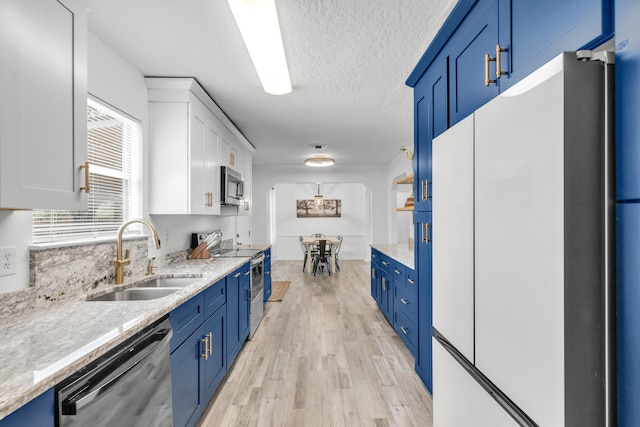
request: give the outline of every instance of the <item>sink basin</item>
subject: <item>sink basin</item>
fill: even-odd
[[[162,287],[150,288],[146,287],[142,288],[135,287],[127,289],[114,291],[100,296],[89,299],[89,301],[126,301],[149,300],[160,298],[173,294],[182,289],[178,287]]]
[[[200,278],[188,277],[189,278],[179,277],[171,277],[167,278],[158,278],[154,279],[135,285],[136,288],[168,288],[180,288],[188,286],[196,281],[200,280]]]

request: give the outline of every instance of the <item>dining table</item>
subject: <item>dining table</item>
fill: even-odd
[[[307,247],[305,265],[305,271],[312,271],[312,262],[311,251],[312,247],[316,241],[321,240],[327,240],[327,249],[331,244],[330,269],[331,273],[336,271],[335,252],[333,249],[340,241],[337,236],[316,237],[308,236],[303,238],[302,243]]]

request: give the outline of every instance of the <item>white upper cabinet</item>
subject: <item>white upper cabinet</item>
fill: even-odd
[[[239,161],[243,162],[243,170],[237,170],[244,175],[244,166],[247,150],[241,146],[237,134],[241,135],[224,114],[208,96],[195,80],[190,78],[145,78],[149,91],[150,115],[150,214],[193,214],[216,215],[221,213],[220,165],[231,166],[234,170]]]
[[[86,162],[87,94],[87,13],[83,4],[74,0],[0,0],[0,208],[15,209],[87,209],[87,195],[80,188],[85,186],[85,175],[81,166]]]

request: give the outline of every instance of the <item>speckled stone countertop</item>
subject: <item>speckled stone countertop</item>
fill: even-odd
[[[413,249],[409,249],[407,244],[372,244],[371,247],[377,250],[395,260],[403,264],[411,269],[415,269],[414,266],[415,262],[414,257],[414,253]]]
[[[123,286],[128,287],[155,277],[194,277],[194,283],[169,296],[153,300],[114,302],[85,301],[87,297],[111,292],[116,286],[102,288],[97,292],[87,295],[78,295],[75,299],[26,310],[0,325],[0,361],[0,420],[95,359],[155,321],[247,262],[250,258],[215,258],[206,260],[184,260],[157,269],[154,275],[128,279]],[[269,245],[251,245],[256,249],[266,249]]]

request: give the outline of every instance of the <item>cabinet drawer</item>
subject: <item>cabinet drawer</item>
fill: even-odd
[[[387,272],[387,273],[391,274],[393,273],[393,269],[394,263],[390,258],[383,254],[379,254],[380,264],[380,268]]]
[[[401,283],[395,282],[394,285],[394,304],[395,310],[402,310],[409,319],[415,323],[417,323],[417,312],[418,314],[417,305],[417,293],[413,287],[413,289]]]
[[[393,324],[394,328],[405,344],[414,356],[415,357],[417,353],[418,332],[415,323],[411,322],[407,316],[405,316],[402,310],[394,310],[394,320]]]
[[[393,280],[401,283],[404,284],[406,280],[406,267],[402,263],[392,260],[392,267],[391,271],[393,278]]]
[[[224,305],[226,302],[226,280],[223,278],[205,290],[204,295],[205,312],[204,315],[206,319],[215,313],[217,309]]]
[[[409,287],[417,287],[417,276],[416,271],[407,267],[406,270],[406,285]]]
[[[173,331],[173,335],[170,344],[170,351],[172,352],[192,334],[205,320],[204,309],[204,293],[202,292],[170,312],[169,317],[171,325]]]

